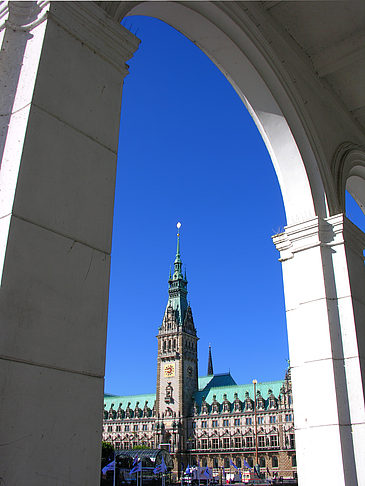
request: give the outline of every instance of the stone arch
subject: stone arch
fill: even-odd
[[[345,191],[348,190],[365,214],[365,147],[360,145],[349,142],[344,142],[336,150],[333,160],[332,169],[339,201],[340,205],[340,210],[344,212],[346,211],[345,204]]]
[[[203,51],[226,77],[238,94],[254,120],[268,150],[278,178],[284,203],[288,225],[318,215],[324,217],[329,216],[328,198],[314,152],[304,129],[300,114],[300,106],[292,102],[293,96],[291,87],[280,79],[280,62],[273,68],[273,58],[268,59],[263,53],[262,47],[257,44],[264,39],[252,39],[252,34],[241,30],[236,23],[232,13],[211,3],[205,5],[201,2],[191,2],[188,6],[175,2],[139,2],[129,6],[120,1],[120,9],[116,20],[121,21],[123,16],[144,15],[158,18],[181,32]]]
[[[100,473],[98,464],[101,421],[114,182],[122,82],[129,69],[126,64],[138,47],[138,40],[118,23],[127,14],[153,15],[175,27],[198,45],[227,77],[254,118],[269,151],[281,186],[288,226],[275,240],[283,267],[296,422],[298,469],[302,485],[312,484],[313,474],[319,481],[323,472],[312,443],[323,442],[333,465],[323,479],[338,484],[363,484],[365,475],[364,345],[358,337],[363,335],[365,278],[363,264],[364,235],[348,224],[340,211],[339,195],[327,162],[319,124],[331,123],[334,113],[329,102],[321,107],[321,118],[315,126],[305,106],[307,91],[294,82],[297,69],[282,62],[286,45],[284,36],[271,47],[273,39],[256,25],[246,2],[99,2],[10,2],[1,9],[1,36],[5,39],[1,70],[9,99],[3,119],[10,123],[6,126],[0,184],[2,191],[0,246],[2,275],[0,308],[4,339],[1,344],[4,374],[1,415],[15,417],[2,428],[3,457],[8,469],[0,474],[8,483],[26,472],[30,482],[36,482],[46,463],[54,476],[66,467],[77,483],[93,484]],[[362,161],[339,157],[350,169],[344,181],[359,198]],[[348,136],[336,134],[337,145],[331,140],[331,154],[340,141],[362,138],[343,110],[336,111],[343,115],[336,127],[339,132],[346,124]],[[326,387],[326,413],[306,405],[309,385],[314,396],[321,396],[323,383]],[[310,90],[320,87],[313,69],[306,74]],[[77,447],[81,440],[85,445],[82,458]],[[20,455],[16,437],[22,437]],[[62,451],[55,461],[54,448]]]

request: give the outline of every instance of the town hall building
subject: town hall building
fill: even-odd
[[[174,460],[174,470],[177,474],[188,465],[199,464],[212,467],[215,474],[222,476],[232,463],[240,469],[246,464],[253,466],[257,462],[266,474],[291,478],[296,476],[296,461],[291,379],[289,367],[283,380],[238,385],[230,373],[217,374],[213,372],[213,360],[210,346],[206,376],[198,376],[197,333],[191,308],[187,299],[187,278],[183,273],[180,251],[180,233],[178,229],[176,257],[174,263],[174,271],[169,277],[168,301],[161,325],[158,331],[157,382],[155,394],[126,395],[120,396],[104,394],[104,405],[103,440],[113,443],[116,449],[129,449],[142,445],[152,448],[164,447],[170,451]]]

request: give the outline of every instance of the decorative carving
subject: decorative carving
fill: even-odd
[[[225,393],[223,396],[224,401],[223,399],[222,409],[224,413],[226,413],[230,412],[231,408],[231,405],[227,398],[227,396]]]
[[[133,414],[133,413],[130,407],[131,403],[132,402],[128,402],[127,407],[125,413],[125,417],[127,418],[131,418]]]
[[[213,395],[212,409],[212,413],[219,413],[220,409],[220,405],[218,401],[216,399],[216,395]]]
[[[172,403],[174,402],[173,395],[173,387],[171,386],[171,382],[168,382],[167,387],[166,385],[165,396],[165,403]]]
[[[165,416],[168,417],[172,417],[173,415],[173,410],[169,407],[166,408]]]
[[[242,404],[238,397],[238,395],[236,392],[234,395],[234,399],[235,397],[233,408],[234,406],[234,412],[241,412],[242,410]]]
[[[261,395],[261,393],[258,389],[257,393],[256,402],[256,406],[258,410],[264,410],[265,408],[265,401]]]
[[[246,392],[245,395],[245,411],[251,411],[253,410],[253,406],[254,402],[253,401],[249,396],[249,392]]]
[[[117,418],[120,419],[123,417],[122,403],[119,403],[119,406],[117,410]]]
[[[270,388],[268,391],[269,395],[268,402],[269,400],[269,404],[268,405],[271,410],[279,408],[277,406],[277,400],[273,394],[272,390]]]
[[[198,413],[199,413],[197,404],[194,400],[193,407],[193,415],[198,415]]]
[[[136,405],[134,412],[134,416],[135,418],[139,418],[141,416],[141,412],[142,412],[140,408],[139,407],[139,400],[138,402],[137,400]]]
[[[150,408],[148,406],[148,400],[146,400],[143,411],[143,417],[149,417],[151,412]]]
[[[113,410],[114,405],[112,402],[110,409],[109,408],[108,418],[110,419],[114,419],[115,415],[116,412],[115,412],[114,408]]]
[[[202,400],[201,413],[203,414],[207,414],[209,413],[208,404],[206,402],[205,397],[203,397]]]

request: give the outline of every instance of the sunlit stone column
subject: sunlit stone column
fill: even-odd
[[[1,204],[0,249],[0,268],[1,272],[0,307],[1,336],[0,343],[0,483],[16,485],[98,485],[100,480],[100,458],[102,406],[110,258],[114,192],[122,84],[127,71],[126,62],[137,48],[138,40],[125,29],[108,18],[104,11],[91,2],[10,2],[0,9],[2,55],[0,62],[1,82],[0,90],[1,110],[0,152],[2,156],[0,175]]]
[[[346,485],[365,485],[364,459],[365,455],[364,361],[365,329],[365,272],[363,254],[365,235],[341,214],[323,220],[318,218],[285,228],[285,232],[273,237],[282,262],[293,389],[297,456],[299,481],[301,486],[313,486],[313,478],[317,484]]]

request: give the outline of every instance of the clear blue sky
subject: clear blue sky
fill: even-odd
[[[106,392],[118,394],[154,393],[156,384],[157,333],[167,301],[168,273],[176,252],[176,222],[181,221],[181,247],[183,263],[187,270],[189,296],[198,333],[199,374],[206,375],[207,368],[208,344],[212,345],[214,371],[218,373],[230,370],[237,383],[282,379],[287,365],[288,352],[281,266],[270,236],[282,230],[286,222],[279,185],[266,148],[254,123],[231,85],[207,57],[185,37],[161,21],[144,17],[129,17],[123,23],[142,40],[141,46],[130,63],[130,73],[124,82],[114,222],[105,387]]]

